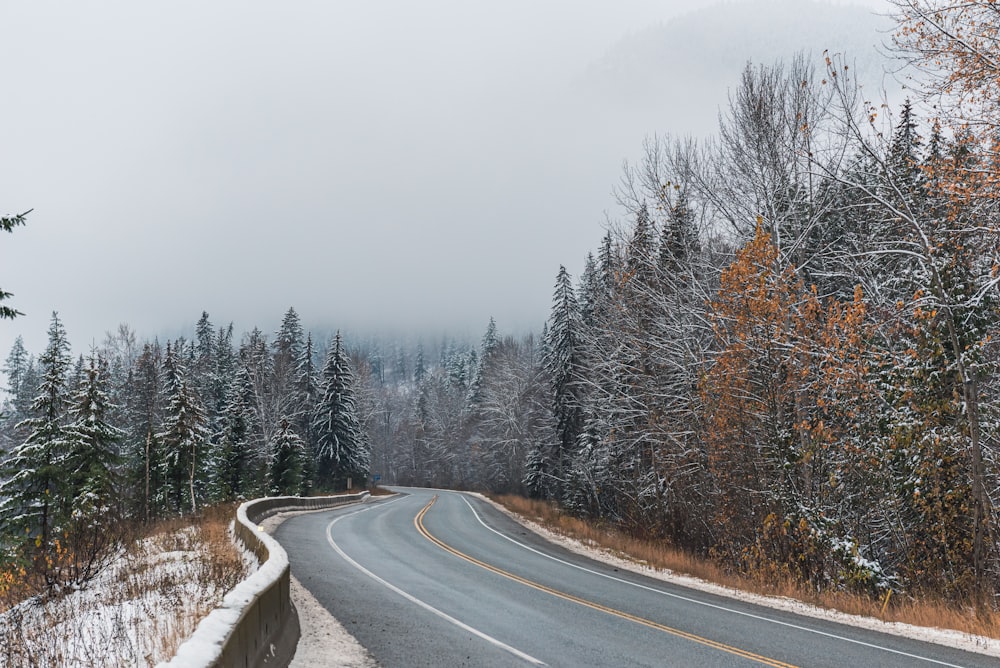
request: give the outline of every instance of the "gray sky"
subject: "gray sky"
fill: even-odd
[[[26,226],[0,238],[0,287],[16,294],[11,304],[28,315],[0,325],[0,362],[19,333],[33,353],[41,352],[51,311],[58,310],[78,353],[124,321],[144,337],[177,335],[208,309],[216,326],[233,320],[239,332],[258,324],[270,334],[288,306],[295,306],[307,327],[481,334],[492,315],[503,331],[538,329],[546,316],[557,266],[564,263],[575,276],[603,233],[605,214],[617,215],[611,193],[624,160],[638,158],[643,137],[658,132],[701,135],[710,131],[729,82],[719,82],[707,98],[659,107],[624,100],[604,101],[587,72],[631,36],[683,12],[719,4],[708,0],[505,0],[501,2],[382,0],[268,2],[242,0],[74,3],[34,0],[0,6],[0,81],[5,96],[0,115],[0,213],[9,214],[34,208]],[[885,0],[852,3],[883,8]]]

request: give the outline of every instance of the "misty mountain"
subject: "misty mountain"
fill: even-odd
[[[766,64],[788,59],[800,50],[813,57],[820,68],[824,50],[845,56],[867,88],[898,87],[890,76],[885,75],[891,64],[885,45],[890,41],[893,21],[862,7],[807,0],[753,0],[749,2],[722,2],[710,8],[700,9],[625,37],[589,66],[579,85],[589,99],[640,116],[652,113],[658,127],[649,130],[706,133],[714,131],[717,108],[726,102],[727,91],[735,85],[747,61]]]

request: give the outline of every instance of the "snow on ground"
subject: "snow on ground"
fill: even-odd
[[[315,666],[328,666],[332,668],[373,668],[378,665],[367,651],[296,578],[291,577],[291,598],[298,614],[301,636],[290,668],[307,668]],[[310,511],[280,513],[262,521],[265,532],[271,533],[288,517]]]
[[[218,570],[203,557],[207,550],[196,527],[187,527],[179,530],[142,539],[128,552],[122,551],[87,587],[46,602],[33,598],[0,615],[0,666],[38,665],[77,668],[96,666],[149,666],[170,658],[179,642],[191,634],[198,620],[216,606],[233,584],[258,566],[251,552],[242,551],[243,569],[220,578]]]
[[[668,570],[660,570],[621,558],[611,552],[556,533],[512,511],[481,494],[472,494],[482,499],[538,535],[570,551],[618,568],[667,582],[750,603],[794,613],[805,616],[914,639],[990,656],[1000,657],[1000,640],[947,629],[922,627],[898,622],[886,622],[873,618],[854,615],[810,605],[793,599],[760,595],[722,586],[694,577],[676,574]]]

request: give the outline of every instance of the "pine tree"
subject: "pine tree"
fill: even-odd
[[[13,397],[21,396],[22,392],[22,386],[30,357],[23,345],[23,340],[21,336],[17,336],[2,370],[7,377],[7,391]]]
[[[347,486],[348,480],[352,483],[364,483],[368,476],[370,464],[370,447],[359,423],[354,395],[354,379],[348,358],[342,348],[341,336],[338,332],[328,353],[323,371],[323,382],[322,393],[313,422],[317,442],[316,463],[316,483],[318,487],[328,489],[341,489]]]
[[[162,486],[156,493],[163,506],[176,514],[190,509],[192,513],[197,511],[197,504],[203,493],[204,473],[204,457],[207,441],[206,419],[204,410],[188,383],[177,346],[172,347],[168,343],[164,365],[167,403],[163,428],[155,437],[163,449],[162,470]]]
[[[84,522],[102,515],[107,519],[108,510],[120,500],[115,498],[118,491],[120,458],[117,446],[125,434],[109,422],[108,415],[113,407],[107,393],[107,368],[92,352],[82,381],[72,399],[69,415],[72,420],[66,430],[68,449],[65,468],[69,476],[67,483],[67,497],[72,502],[71,513]]]
[[[423,380],[427,372],[425,361],[423,343],[418,343],[415,362],[413,379],[415,383],[420,384]]]
[[[274,454],[269,473],[270,486],[269,493],[273,495],[301,495],[304,490],[304,458],[305,446],[303,441],[295,432],[288,420],[282,419],[274,446]]]
[[[675,275],[686,265],[689,258],[700,250],[698,235],[694,212],[691,207],[685,190],[682,190],[676,201],[669,211],[668,219],[662,230],[659,264],[662,270],[669,276]]]
[[[32,399],[37,389],[35,385],[34,362],[24,347],[22,338],[18,335],[2,369],[7,378],[7,391],[9,396],[0,404],[0,458],[9,450],[13,443],[23,440],[24,434],[15,429],[16,425],[28,416]]]
[[[534,458],[534,477],[547,476],[552,482],[544,487],[561,496],[566,484],[567,474],[583,424],[581,386],[584,375],[579,307],[569,273],[561,265],[556,281],[551,313],[548,323],[546,352],[543,357],[543,365],[551,382],[552,411],[556,421],[556,440],[553,453],[549,455],[538,454]],[[541,467],[546,464],[552,468],[546,470]]]
[[[134,512],[148,522],[159,512],[154,497],[160,486],[162,469],[162,449],[156,435],[161,421],[163,404],[162,387],[162,350],[158,341],[145,343],[126,384],[129,389],[125,394],[127,422],[125,446],[125,463],[127,483],[132,492],[129,496],[137,506]]]
[[[312,335],[310,332],[296,362],[296,370],[294,411],[291,421],[296,431],[303,440],[305,451],[303,467],[304,484],[306,488],[312,485],[315,472],[318,448],[313,420],[321,394],[315,361],[315,353]]]
[[[194,364],[191,371],[199,392],[199,396],[204,404],[208,403],[212,385],[212,377],[215,365],[215,332],[207,311],[203,311],[196,325],[194,347]]]
[[[491,361],[492,356],[499,345],[495,320],[491,317],[486,331],[483,337],[478,358],[470,358],[470,368],[472,368],[472,376],[467,397],[467,403],[470,407],[478,403],[481,398],[481,388],[484,369]]]
[[[212,447],[210,473],[212,498],[220,501],[252,498],[263,481],[260,469],[261,456],[252,443],[253,435],[259,431],[255,427],[256,413],[252,404],[253,391],[251,382],[245,368],[240,367],[227,393],[228,401],[222,413],[221,431]]]
[[[289,308],[285,314],[281,325],[272,344],[273,356],[273,392],[276,415],[291,417],[296,411],[295,405],[297,401],[295,384],[298,379],[298,365],[301,359],[304,343],[304,335],[299,317],[294,308]]]
[[[258,328],[254,328],[246,338],[241,346],[239,355],[242,366],[247,375],[252,392],[249,398],[256,414],[253,426],[252,440],[262,456],[266,456],[267,445],[272,442],[280,417],[273,386],[274,374],[273,359],[270,353],[266,338]]]
[[[39,392],[31,407],[32,416],[20,424],[28,435],[24,442],[14,448],[0,468],[0,536],[15,544],[22,544],[26,539],[34,543],[34,549],[28,548],[37,567],[47,570],[46,560],[68,519],[61,511],[68,505],[63,501],[68,491],[67,448],[66,431],[67,377],[72,364],[66,332],[57,314],[53,313],[48,333],[49,343],[39,360],[42,376]]]
[[[581,323],[585,327],[593,327],[595,323],[595,312],[600,289],[597,265],[592,253],[588,253],[577,290]]]

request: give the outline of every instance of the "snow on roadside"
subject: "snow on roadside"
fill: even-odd
[[[191,634],[198,620],[217,605],[234,582],[256,568],[256,560],[251,553],[244,551],[241,556],[243,568],[220,580],[214,566],[205,562],[206,546],[195,526],[141,539],[129,553],[123,551],[84,588],[45,602],[37,598],[26,601],[0,616],[0,666],[45,665],[79,668],[99,665],[148,666],[169,658],[179,642]]]
[[[607,550],[588,545],[578,540],[561,535],[519,514],[513,512],[482,494],[470,493],[488,503],[541,537],[572,552],[618,568],[670,583],[746,602],[801,615],[927,642],[990,656],[1000,657],[1000,640],[947,629],[923,627],[899,622],[885,622],[881,620],[822,608],[784,597],[765,596],[723,586],[694,577],[677,574],[668,570],[659,570],[620,557]]]
[[[289,668],[308,668],[314,666],[328,666],[332,668],[373,668],[378,665],[368,652],[318,600],[293,576],[291,580],[290,595],[297,612],[301,631],[301,636]],[[287,517],[313,511],[282,512],[265,519],[261,525],[270,535]]]

